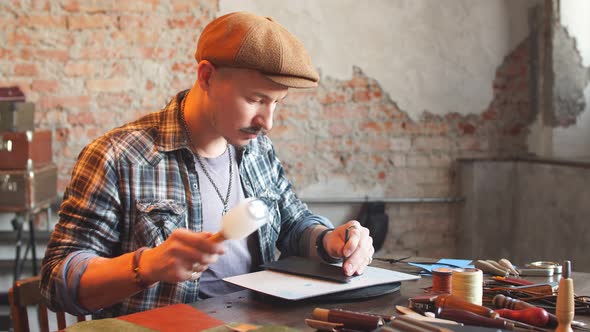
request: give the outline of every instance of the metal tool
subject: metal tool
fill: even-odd
[[[520,268],[522,269],[517,269],[521,276],[553,276],[554,272],[554,268]]]
[[[554,274],[561,274],[562,272],[562,265],[556,262],[548,261],[535,261],[524,265],[527,266],[525,267],[532,269],[536,269],[540,268],[545,269],[552,269],[554,270]]]

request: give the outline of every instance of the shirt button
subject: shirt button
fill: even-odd
[[[194,184],[192,185],[194,189],[197,189],[197,184],[196,183],[192,183]]]

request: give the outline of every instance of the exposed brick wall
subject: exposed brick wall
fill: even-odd
[[[384,93],[377,82],[364,74],[360,68],[355,68],[353,77],[345,82],[324,77],[318,90],[292,91],[276,115],[276,125],[271,135],[291,179],[300,188],[340,174],[351,182],[350,195],[354,197],[356,192],[380,185],[386,197],[447,197],[455,194],[454,160],[458,157],[516,155],[527,153],[526,139],[527,127],[532,120],[529,87],[529,43],[526,39],[506,58],[497,71],[495,80],[489,84],[494,90],[494,99],[485,110],[474,110],[473,114],[465,116],[455,113],[440,116],[425,112],[419,121],[415,121],[397,107],[394,98]],[[390,219],[390,233],[383,249],[388,252],[427,256],[453,255],[455,245],[455,232],[454,205],[438,204],[392,205],[387,208]]]
[[[196,65],[193,56],[199,34],[204,26],[216,16],[218,1],[162,0],[123,1],[110,0],[92,1],[62,0],[58,1],[42,0],[23,1],[19,0],[0,1],[0,86],[18,84],[25,91],[28,100],[36,103],[36,127],[54,130],[54,159],[59,167],[59,192],[63,190],[68,181],[75,159],[84,145],[108,130],[147,113],[161,108],[176,91],[191,87],[194,81]]]
[[[176,91],[190,87],[195,79],[194,49],[201,30],[216,15],[217,1],[167,0],[118,1],[36,0],[27,1],[9,0],[0,2],[0,85],[19,85],[37,106],[36,125],[40,128],[51,128],[54,133],[54,159],[60,168],[59,191],[65,187],[77,155],[84,145],[107,130],[160,108]],[[519,154],[527,151],[525,136],[531,117],[529,104],[528,45],[526,41],[506,57],[489,89],[494,89],[495,98],[486,110],[475,109],[469,116],[452,113],[441,116],[425,112],[419,120],[414,120],[396,106],[396,96],[384,93],[379,83],[355,67],[352,79],[343,81],[324,76],[319,89],[293,91],[277,112],[275,128],[271,134],[288,174],[298,189],[338,175],[346,177],[351,183],[350,193],[380,184],[387,197],[433,197],[454,195],[455,176],[452,163],[458,156]],[[386,251],[426,255],[452,255],[454,248],[454,206],[446,204],[420,204],[416,205],[392,205],[388,207],[391,223],[389,238],[385,246]]]

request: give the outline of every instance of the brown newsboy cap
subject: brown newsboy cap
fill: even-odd
[[[273,19],[246,12],[234,12],[217,18],[206,26],[199,39],[195,56],[197,62],[207,60],[216,65],[221,66],[254,69],[259,71],[273,81],[287,87],[302,88],[314,87],[318,85],[319,75],[314,69],[309,56],[301,41]]]

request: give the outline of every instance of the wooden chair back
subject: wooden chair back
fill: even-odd
[[[40,276],[35,276],[17,281],[9,291],[9,299],[14,332],[30,332],[27,310],[27,306],[37,306],[39,327],[41,332],[49,332],[48,310],[42,299],[40,289]],[[58,329],[62,330],[66,328],[65,312],[56,312]],[[85,321],[85,316],[77,316],[77,321]]]

